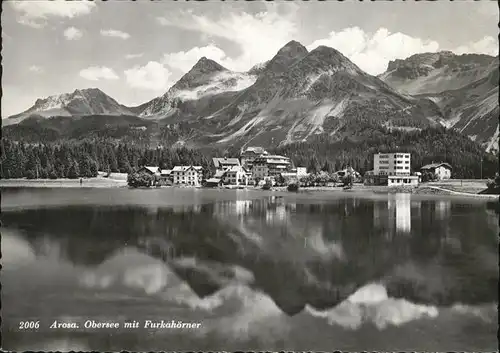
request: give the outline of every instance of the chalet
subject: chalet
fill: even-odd
[[[201,186],[202,180],[203,168],[200,166],[175,166],[171,172],[173,183],[177,185]]]
[[[173,181],[172,170],[168,169],[162,169],[160,173],[160,181],[162,185],[164,185],[171,184]]]
[[[433,163],[425,165],[424,166],[420,168],[421,172],[429,172],[435,175],[437,175],[436,176],[438,180],[449,179],[451,178],[452,167],[451,165],[447,163],[442,162],[440,163]]]
[[[161,170],[159,167],[149,166],[143,166],[137,170],[137,173],[145,173],[149,175],[160,176],[161,174]]]
[[[349,167],[348,168],[334,172],[333,174],[337,176],[340,179],[344,178],[346,175],[350,173],[355,180],[360,179],[361,177],[360,173],[354,170],[353,168]]]
[[[206,181],[206,182],[205,186],[210,187],[214,187],[221,186],[223,183],[223,178],[226,172],[223,170],[217,170],[214,176]]]
[[[224,184],[233,185],[248,185],[249,181],[251,178],[251,173],[249,173],[246,169],[241,166],[237,165],[239,166],[233,166],[225,170],[225,172],[223,178]]]
[[[240,162],[238,158],[229,158],[226,157],[222,158],[213,158],[213,162],[216,169],[219,170],[224,170],[231,167],[236,166],[240,166]]]

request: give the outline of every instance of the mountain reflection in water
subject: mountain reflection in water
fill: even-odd
[[[155,332],[156,341],[140,331],[122,336],[105,331],[92,332],[96,350],[220,349],[324,349],[437,350],[470,348],[480,350],[496,346],[496,304],[498,295],[498,228],[497,215],[488,211],[484,203],[470,204],[455,200],[415,199],[408,195],[395,195],[385,199],[340,198],[321,202],[275,197],[198,203],[166,207],[83,205],[3,211],[2,251],[4,255],[3,292],[4,347],[11,349],[31,349],[21,344],[38,339],[35,333],[20,333],[15,327],[18,321],[33,317],[48,323],[57,318],[95,318],[140,320],[156,318],[203,322],[203,328],[189,333]],[[37,334],[53,335],[55,340],[71,339],[89,343],[84,332],[52,332],[45,326]],[[434,320],[442,336],[438,337],[427,320]],[[452,323],[461,315],[461,323]]]

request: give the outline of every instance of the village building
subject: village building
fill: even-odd
[[[223,183],[227,185],[248,185],[251,178],[251,173],[249,173],[246,169],[241,166],[232,166],[226,170],[223,176]]]
[[[225,170],[217,170],[214,176],[213,177],[206,180],[205,186],[208,187],[213,187],[222,186],[223,184],[223,178],[225,174]]]
[[[240,156],[242,166],[243,166],[249,170],[252,169],[255,159],[264,156],[269,155],[269,154],[264,148],[260,147],[247,147],[246,149],[241,151]]]
[[[361,178],[361,174],[353,169],[352,167],[350,167],[334,172],[333,175],[335,175],[340,179],[344,178],[347,174],[351,174],[354,179],[357,180]]]
[[[451,165],[447,163],[442,162],[440,163],[434,163],[426,165],[420,168],[421,172],[429,172],[435,175],[438,180],[450,179],[451,177],[452,167]]]
[[[410,186],[416,186],[419,182],[419,175],[411,175],[411,153],[402,153],[396,152],[394,153],[378,153],[374,155],[374,170],[365,172],[364,183],[368,185],[376,185],[399,186],[405,185]]]
[[[292,164],[289,158],[287,157],[276,155],[266,155],[257,158],[253,161],[252,176],[254,180],[259,179],[263,179],[267,177],[276,177],[284,173],[288,172],[292,168]]]
[[[137,173],[142,174],[140,173],[145,173],[152,176],[158,176],[158,178],[161,174],[161,170],[159,167],[151,166],[141,166],[137,171]]]
[[[419,177],[417,176],[409,176],[411,175],[406,176],[396,175],[392,175],[387,177],[387,185],[390,186],[397,186],[404,185],[413,186],[417,186],[419,182]]]
[[[374,155],[374,175],[410,175],[411,156],[410,153],[379,153]]]
[[[160,181],[161,177],[161,170],[159,167],[151,166],[142,166],[135,172],[138,174],[145,174],[151,177],[149,184],[151,186],[157,185]]]
[[[171,174],[172,174],[173,183],[177,185],[201,186],[202,182],[203,167],[199,166],[175,166],[172,170]]]
[[[167,185],[172,183],[173,181],[172,170],[170,169],[164,169],[160,171],[160,181],[161,185]]]
[[[231,167],[236,166],[241,166],[240,162],[238,158],[229,158],[225,157],[223,158],[213,158],[214,167],[218,170],[225,170]]]
[[[287,172],[281,173],[281,175],[284,179],[285,180],[285,184],[288,184],[292,182],[296,182],[300,181],[300,179],[307,176],[308,175],[306,167],[297,167],[291,169]]]

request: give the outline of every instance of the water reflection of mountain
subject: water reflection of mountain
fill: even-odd
[[[497,243],[495,231],[490,228],[486,219],[489,215],[478,206],[464,206],[425,201],[415,202],[405,197],[388,202],[377,202],[349,199],[320,204],[289,204],[283,199],[261,199],[252,201],[205,204],[195,208],[173,209],[157,208],[153,211],[138,207],[77,207],[3,212],[4,226],[20,229],[37,254],[51,253],[75,263],[91,266],[101,263],[125,246],[134,247],[169,264],[199,296],[211,295],[226,284],[221,278],[231,278],[231,271],[224,269],[237,266],[251,272],[255,279],[253,286],[269,295],[283,311],[292,314],[300,312],[306,304],[321,309],[335,306],[364,284],[379,280],[385,283],[391,295],[429,304],[450,304],[456,302],[489,302],[497,299],[498,266],[487,259],[497,258]],[[200,264],[211,262],[224,275],[216,276],[199,265],[190,266],[179,260],[194,257]],[[394,232],[408,235],[387,237],[387,232]],[[50,252],[50,247],[57,248],[57,252]]]

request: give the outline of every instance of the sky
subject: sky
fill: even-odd
[[[257,64],[271,59],[281,47],[291,40],[297,40],[310,50],[320,45],[330,46],[338,50],[369,74],[376,75],[385,71],[390,60],[403,59],[417,53],[450,50],[456,53],[479,53],[498,55],[498,5],[496,1],[399,1],[395,2],[321,1],[188,1],[148,0],[108,2],[24,0],[20,1],[2,1],[2,92],[2,118],[24,111],[34,104],[36,99],[86,88],[99,88],[122,104],[130,106],[138,105],[163,94],[203,56],[207,57],[234,71],[245,71]]]

